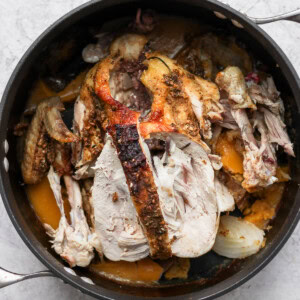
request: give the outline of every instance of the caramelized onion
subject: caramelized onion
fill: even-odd
[[[258,228],[253,224],[242,219],[236,217],[230,216],[222,216],[220,220],[220,224],[218,232],[216,239],[213,249],[217,254],[227,257],[232,258],[245,258],[254,254],[258,252],[261,248],[263,244],[264,240],[264,231]]]

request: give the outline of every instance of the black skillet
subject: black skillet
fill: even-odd
[[[299,189],[300,177],[300,138],[298,132],[300,128],[300,82],[293,67],[285,55],[269,36],[256,25],[283,19],[300,22],[300,10],[273,18],[259,19],[250,18],[219,2],[211,0],[140,1],[136,0],[103,0],[89,2],[75,9],[60,19],[46,30],[33,44],[19,62],[8,83],[1,102],[0,111],[0,185],[1,195],[7,211],[17,231],[28,247],[49,270],[25,276],[11,273],[0,268],[0,288],[27,278],[46,276],[56,276],[85,293],[100,299],[137,299],[143,297],[161,299],[165,297],[176,299],[213,299],[243,284],[263,268],[280,250],[292,233],[299,219],[300,197]],[[45,72],[46,57],[55,62],[56,58],[51,46],[58,40],[67,40],[72,38],[85,42],[88,38],[86,27],[126,16],[133,16],[138,7],[151,8],[160,13],[196,18],[218,29],[223,29],[238,37],[254,55],[264,61],[272,74],[284,100],[289,116],[289,129],[295,148],[296,158],[289,161],[292,172],[292,179],[287,186],[279,212],[272,224],[273,228],[267,235],[267,246],[257,254],[241,261],[233,261],[218,256],[211,252],[202,257],[193,260],[188,281],[161,282],[155,286],[132,286],[124,285],[99,277],[87,270],[79,268],[75,269],[76,275],[72,275],[63,263],[52,250],[40,222],[37,219],[31,207],[21,184],[20,168],[16,158],[16,138],[12,133],[14,125],[18,122],[30,89],[34,81]],[[92,280],[94,284],[89,284],[85,278]]]

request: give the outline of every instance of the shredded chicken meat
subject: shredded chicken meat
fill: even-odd
[[[213,246],[218,225],[218,216],[219,214],[214,182],[214,171],[206,152],[200,145],[179,134],[168,134],[167,137],[161,136],[165,140],[168,147],[162,158],[153,157],[153,169],[160,199],[160,203],[164,217],[164,219],[168,226],[168,232],[173,255],[180,257],[197,257],[209,251]],[[223,199],[221,195],[219,199],[221,203]],[[203,178],[199,182],[198,178]]]
[[[94,256],[94,248],[98,250],[101,254],[101,245],[96,235],[92,234],[86,220],[82,207],[82,198],[79,185],[69,176],[64,176],[64,180],[68,194],[68,200],[71,206],[71,210],[70,214],[71,218],[71,224],[69,224],[65,215],[63,201],[61,192],[60,177],[51,167],[47,177],[49,181],[59,208],[60,209],[61,217],[58,229],[54,230],[50,225],[44,224],[45,227],[52,240],[54,250],[65,260],[68,262],[71,267],[78,266],[84,267],[89,265]]]
[[[284,151],[289,155],[291,156],[295,156],[293,149],[293,144],[292,144],[288,135],[286,131],[286,127],[281,118],[279,115],[276,115],[265,108],[262,108],[261,111],[263,112],[265,123],[268,129],[269,135],[268,137],[271,143],[275,143],[283,147]]]
[[[258,84],[253,81],[248,81],[248,87],[249,85],[248,91],[251,98],[255,103],[260,104],[267,108],[276,115],[283,115],[284,111],[284,108],[282,100],[279,93],[276,88],[274,81],[272,77],[268,77],[260,84]]]
[[[277,108],[281,107],[281,103],[276,89],[273,80],[269,79],[267,84],[261,85],[261,93],[267,100],[272,94],[272,98],[277,99],[279,102],[274,102],[270,100],[263,101],[260,95],[260,101],[258,96],[253,97],[253,83],[250,88],[253,99],[249,96],[249,90],[246,85],[244,77],[241,71],[236,67],[228,67],[217,75],[216,81],[220,88],[226,92],[228,96],[228,101],[230,105],[231,115],[240,129],[245,148],[243,165],[244,171],[244,180],[242,184],[247,191],[252,192],[261,187],[265,187],[270,185],[277,181],[276,174],[277,162],[273,143],[277,143],[283,146],[285,150],[288,154],[293,155],[292,145],[284,129],[284,125],[280,118],[279,109],[275,115],[264,107],[258,109],[264,113],[264,118],[260,112],[253,113],[257,108],[253,101],[265,105],[270,102],[278,104]],[[255,126],[260,135],[259,141],[254,137]],[[252,125],[249,119],[248,114],[254,115]]]
[[[236,207],[243,213],[249,209],[259,193],[275,183],[283,181],[280,174],[285,174],[285,181],[290,178],[288,173],[280,172],[280,165],[275,154],[280,145],[289,156],[296,156],[284,122],[284,105],[272,77],[268,75],[260,77],[252,68],[252,57],[231,37],[222,38],[216,34],[198,31],[191,35],[189,31],[196,26],[193,22],[169,33],[159,34],[162,29],[155,14],[148,10],[138,10],[135,20],[118,31],[98,34],[96,43],[87,45],[82,52],[83,61],[94,64],[85,77],[75,98],[71,121],[65,123],[61,113],[65,108],[59,97],[45,99],[27,114],[23,114],[21,122],[15,128],[15,134],[20,136],[26,131],[21,170],[25,184],[38,184],[46,175],[60,213],[60,221],[58,227],[43,224],[50,238],[53,248],[71,267],[87,267],[95,256],[105,257],[109,260],[135,262],[149,256],[153,259],[172,261],[174,256],[186,259],[199,257],[213,249],[218,232],[221,213],[234,211]],[[64,200],[70,204],[70,221],[65,210]],[[242,225],[257,233],[245,220]],[[67,197],[62,195],[62,189],[67,191]],[[73,123],[71,130],[65,125]]]

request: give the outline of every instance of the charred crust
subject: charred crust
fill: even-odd
[[[174,70],[170,75],[164,75],[164,83],[170,88],[169,91],[172,98],[178,98],[183,97],[182,87],[182,83],[180,79],[180,74],[178,70]]]
[[[148,239],[152,257],[155,258],[165,259],[171,256],[171,250],[168,235],[168,231],[160,207],[158,194],[150,168],[146,161],[146,158],[139,143],[139,136],[136,125],[114,125],[108,129],[115,143],[120,160],[122,164],[132,198],[135,206]]]
[[[89,90],[91,104],[89,108],[88,107],[88,112],[84,120],[84,124],[83,129],[81,134],[84,152],[83,154],[86,161],[92,160],[98,156],[102,150],[104,145],[103,143],[101,125],[103,120],[103,115],[100,102],[97,97],[95,93]]]
[[[69,175],[72,173],[71,154],[71,148],[69,144],[64,143],[60,143],[56,141],[52,141],[53,147],[54,148],[52,152],[54,155],[54,159],[52,159],[52,164],[56,173],[57,173],[61,176],[65,175]]]
[[[53,153],[53,147],[51,143],[50,142],[50,138],[47,133],[45,129],[43,129],[38,139],[35,151],[33,166],[33,171],[40,175],[41,178],[48,170],[49,166],[49,164],[54,160]]]
[[[171,73],[163,76],[164,83],[169,89],[169,93],[166,99],[169,104],[171,105],[176,124],[176,126],[179,126],[181,132],[195,139],[200,139],[200,130],[198,122],[191,106],[191,104],[187,96],[182,87],[183,83],[181,79],[180,79],[182,75],[179,70],[175,70]],[[177,117],[184,111],[186,116],[183,120]]]

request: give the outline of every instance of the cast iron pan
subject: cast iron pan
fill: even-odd
[[[299,219],[300,195],[298,186],[300,182],[300,117],[299,113],[300,99],[300,87],[299,80],[293,67],[287,58],[273,40],[253,22],[262,23],[282,19],[294,20],[300,22],[298,11],[272,18],[252,20],[227,6],[212,0],[141,1],[135,0],[103,0],[90,2],[70,12],[50,27],[36,40],[23,57],[12,74],[2,98],[0,109],[0,183],[1,195],[8,213],[17,231],[28,247],[49,270],[26,276],[10,273],[0,269],[0,287],[28,278],[43,276],[56,276],[85,293],[100,299],[137,299],[143,297],[161,299],[165,297],[176,299],[213,299],[239,286],[256,274],[276,255],[292,233]],[[14,125],[18,122],[33,83],[44,71],[44,67],[49,59],[55,62],[56,57],[50,47],[59,40],[75,39],[85,43],[89,39],[86,28],[111,20],[127,16],[133,16],[139,7],[153,9],[159,13],[195,18],[218,29],[222,29],[238,37],[256,57],[260,58],[268,67],[284,100],[289,117],[289,133],[294,143],[296,158],[289,161],[292,172],[292,179],[287,186],[283,198],[282,205],[277,216],[272,224],[273,228],[267,235],[267,245],[259,253],[244,260],[234,261],[220,257],[212,252],[193,260],[188,281],[163,281],[157,286],[134,286],[122,285],[98,276],[83,268],[75,268],[76,276],[69,273],[64,263],[53,251],[44,230],[34,214],[21,184],[20,168],[16,158],[16,138],[12,133]],[[91,279],[94,284],[87,283],[85,278]]]

